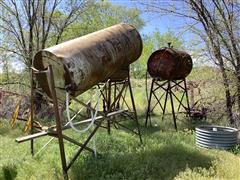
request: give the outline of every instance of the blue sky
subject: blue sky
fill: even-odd
[[[159,31],[161,34],[166,32],[170,30],[172,32],[178,37],[184,41],[184,45],[189,54],[190,53],[193,52],[197,45],[193,46],[192,46],[191,42],[197,43],[199,47],[203,44],[199,42],[199,38],[188,30],[187,30],[189,23],[190,25],[193,21],[191,19],[182,17],[177,17],[174,15],[166,15],[162,16],[158,13],[154,13],[146,12],[146,6],[143,7],[140,2],[142,2],[146,4],[150,2],[157,2],[157,6],[165,7],[169,7],[169,4],[173,5],[172,4],[172,3],[184,13],[186,13],[184,11],[190,12],[189,11],[188,7],[185,7],[182,1],[161,0],[155,1],[157,0],[109,0],[111,3],[119,5],[128,7],[129,8],[137,7],[138,8],[142,11],[141,17],[143,18],[145,22],[145,26],[140,31],[141,35],[146,35],[156,31]],[[198,23],[197,27],[201,29],[201,27]]]
[[[161,32],[165,32],[169,29],[178,29],[183,26],[184,20],[180,18],[178,18],[171,16],[167,16],[161,17],[159,14],[155,13],[144,12],[144,10],[143,9],[141,17],[143,18],[146,24],[145,23],[145,27],[140,31],[144,34],[147,34],[152,32],[158,30]],[[129,0],[109,0],[114,4],[116,4],[128,7],[136,7],[140,9],[142,9],[142,8],[141,4],[137,1]]]
[[[132,7],[136,7],[142,10],[142,12],[141,16],[144,20],[145,21],[145,25],[141,31],[139,32],[142,34],[148,34],[155,31],[160,31],[158,32],[163,33],[169,30],[170,30],[175,33],[176,33],[176,35],[181,37],[187,41],[192,38],[192,34],[189,32],[185,32],[185,28],[188,22],[189,24],[189,19],[185,18],[181,18],[171,15],[160,16],[160,14],[154,13],[145,12],[143,8],[139,2],[143,2],[147,3],[152,1],[148,0],[142,1],[140,0],[110,0],[111,3],[124,6],[131,8]],[[159,1],[160,5],[163,6],[170,2],[169,0],[163,0]],[[174,2],[179,4],[176,5],[178,6],[182,6],[183,5],[180,0],[179,2]]]
[[[143,35],[149,34],[153,32],[158,31],[161,33],[163,33],[169,30],[170,30],[175,33],[176,36],[178,36],[186,41],[192,40],[193,36],[190,32],[185,32],[183,28],[189,21],[188,19],[180,18],[173,16],[167,15],[169,16],[161,16],[157,13],[153,13],[145,12],[143,6],[138,2],[146,2],[144,3],[150,2],[155,0],[109,0],[111,3],[123,6],[130,8],[136,7],[142,10],[142,12],[141,16],[144,20],[145,22],[145,26],[139,32]],[[163,6],[170,2],[171,4],[171,1],[167,0],[159,0],[160,5]],[[180,0],[177,5],[181,7],[182,4]],[[0,70],[1,68],[1,63],[0,65]]]

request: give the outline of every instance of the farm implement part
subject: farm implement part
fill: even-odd
[[[12,115],[12,117],[10,123],[12,128],[16,126],[16,123],[18,119],[18,116],[19,112],[22,99],[22,97],[17,104],[16,107],[16,108]]]
[[[28,112],[26,116],[27,117],[21,117],[20,114],[21,102],[22,104],[23,97],[21,97],[17,104],[13,113],[12,114],[11,121],[10,119],[10,124],[12,128],[15,128],[18,121],[22,121],[26,123],[25,124],[23,131],[24,133],[29,134],[31,127],[31,120],[32,122],[30,109],[29,107],[26,111]],[[35,121],[33,121],[33,126],[38,129],[41,129],[42,127],[42,126],[39,122]]]

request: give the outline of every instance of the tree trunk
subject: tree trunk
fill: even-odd
[[[224,86],[225,90],[226,103],[227,111],[228,116],[230,124],[233,124],[234,122],[233,114],[232,109],[232,101],[230,92],[229,88],[229,84],[228,79],[226,76],[227,76],[225,70],[222,71],[222,68],[221,70],[223,81]]]
[[[230,90],[228,77],[227,76],[224,66],[223,61],[221,55],[220,56],[216,54],[215,53],[215,58],[216,56],[219,62],[220,69],[223,81],[224,89],[225,89],[225,93],[226,103],[227,113],[229,120],[230,124],[233,124],[234,122],[233,114],[232,109],[232,102]]]
[[[237,83],[236,81],[237,89],[237,101],[238,107],[238,111],[240,114],[240,73],[238,73],[237,76]]]

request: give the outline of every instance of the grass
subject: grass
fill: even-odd
[[[143,138],[144,142],[140,145],[138,137],[126,131],[113,130],[111,135],[108,135],[106,131],[102,129],[96,134],[97,151],[101,154],[96,159],[89,152],[84,152],[77,160],[70,170],[69,175],[71,179],[151,179],[240,179],[239,169],[240,167],[240,152],[237,147],[232,151],[225,151],[200,149],[195,146],[194,137],[194,131],[184,129],[179,125],[182,130],[177,132],[174,131],[170,121],[159,122],[158,117],[153,117],[154,125],[158,122],[157,126],[151,127],[142,127]],[[58,145],[56,139],[41,152],[41,153],[34,157],[30,155],[30,143],[17,144],[13,140],[22,134],[20,128],[10,129],[5,122],[1,121],[0,130],[1,146],[0,161],[0,179],[62,179]],[[77,149],[74,145],[66,143],[65,144],[68,161]],[[36,140],[36,152],[49,138],[49,136]],[[80,140],[85,137],[69,131],[66,133]],[[164,125],[168,127],[168,131],[163,129]],[[143,123],[143,118],[139,120]]]
[[[154,112],[152,119],[153,127],[144,127],[146,106],[145,84],[140,80],[133,80],[132,83],[135,100],[140,120],[143,144],[139,144],[139,138],[128,131],[113,129],[110,136],[104,129],[100,129],[95,136],[97,148],[99,155],[96,159],[89,153],[84,151],[71,168],[69,172],[70,179],[107,179],[111,180],[126,179],[140,180],[169,179],[227,179],[240,179],[239,168],[240,170],[240,146],[228,151],[202,149],[195,146],[195,136],[194,127],[198,124],[207,122],[200,121],[188,122],[184,115],[180,115],[177,123],[179,130],[177,133],[174,129],[171,115],[166,116],[164,121],[161,120],[161,113],[158,108]],[[55,139],[42,151],[37,155],[33,157],[30,154],[30,142],[19,144],[15,143],[15,138],[23,135],[21,124],[15,129],[11,129],[6,120],[0,120],[0,180],[7,180],[16,179],[23,180],[62,179],[61,164],[57,140]],[[216,96],[219,100],[224,94],[219,91],[219,87],[215,85],[204,84],[202,94],[208,101],[209,97]],[[210,70],[207,71],[193,71],[189,78],[202,81],[213,80],[209,83],[216,81],[215,76],[208,76]],[[65,143],[65,150],[68,162],[78,148],[71,143]],[[51,137],[44,137],[36,140],[35,145],[36,153]],[[86,134],[78,134],[69,130],[65,133],[80,141],[86,138]],[[82,98],[90,97],[92,93],[86,93]],[[172,112],[168,103],[167,108],[167,113]],[[72,102],[72,106],[74,109],[77,105]],[[88,146],[92,147],[92,140]],[[212,123],[208,118],[207,123]],[[147,85],[150,86],[150,80]],[[218,124],[222,123],[219,120]]]

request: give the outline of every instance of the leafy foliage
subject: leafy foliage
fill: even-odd
[[[123,131],[113,129],[112,134],[109,136],[105,130],[99,130],[96,136],[97,149],[100,154],[95,160],[89,152],[84,152],[69,171],[69,175],[71,179],[175,179],[236,179],[240,178],[238,173],[240,157],[239,151],[235,150],[235,155],[229,152],[223,151],[199,149],[194,145],[194,132],[186,130],[175,132],[167,131],[161,131],[161,126],[146,128],[141,127],[144,141],[140,146],[138,137],[134,136],[130,133]],[[2,130],[8,128],[1,119],[0,124],[1,151],[0,166],[0,179],[61,179],[61,169],[58,146],[57,140],[53,140],[41,153],[33,157],[30,154],[30,143],[20,144],[16,144],[13,139],[20,136],[21,132],[17,129],[3,132]],[[73,155],[77,148],[76,146],[66,143],[65,147],[67,152],[68,160]],[[45,137],[35,141],[36,152],[40,149],[42,145],[48,141],[50,137]],[[85,138],[85,134],[81,135],[68,131],[67,134],[79,140]]]
[[[128,23],[133,25],[140,29],[144,25],[144,21],[140,16],[140,11],[135,8],[128,8],[113,4],[107,1],[98,1],[92,0],[88,1],[80,0],[51,0],[41,1],[43,0],[27,1],[24,3],[20,3],[16,0],[5,0],[0,2],[0,6],[4,12],[0,16],[1,26],[0,28],[4,34],[1,38],[2,41],[0,47],[4,52],[11,52],[23,62],[25,66],[29,68],[32,64],[32,61],[35,53],[40,50],[67,40],[72,39],[109,26],[122,22]]]
[[[62,39],[66,40],[67,39],[71,39],[77,37],[96,31],[122,22],[130,24],[134,26],[138,29],[140,29],[143,27],[144,23],[143,19],[140,16],[141,11],[135,8],[129,8],[118,5],[114,5],[111,3],[107,1],[100,1],[98,2],[93,2],[87,7],[85,9],[81,16],[76,20],[76,22],[71,25],[65,30],[63,34]]]

